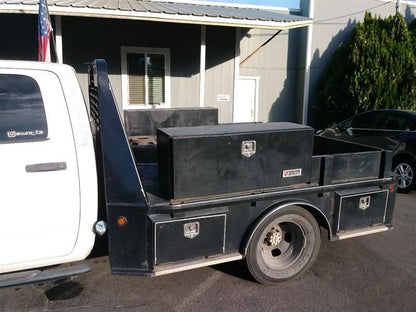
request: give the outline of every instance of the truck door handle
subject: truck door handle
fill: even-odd
[[[67,165],[66,162],[53,162],[51,163],[46,163],[32,164],[26,165],[25,170],[26,168],[26,172],[30,173],[39,172],[58,171],[67,169]]]

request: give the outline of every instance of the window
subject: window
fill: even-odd
[[[168,49],[142,48],[122,47],[122,70],[123,106],[130,109],[134,108],[165,107],[169,107],[170,71],[170,58]]]
[[[388,114],[387,118],[384,119],[380,126],[380,129],[397,130],[406,131],[415,130],[416,128],[415,121],[409,119],[404,116],[399,115],[392,112],[392,113]]]
[[[379,124],[381,119],[387,114],[383,111],[371,111],[369,112],[363,113],[356,116],[345,121],[340,123],[339,126],[340,129],[354,128],[363,129],[373,129],[378,128],[378,124]]]
[[[0,74],[0,143],[23,141],[34,141],[46,139],[48,134],[48,130],[43,102],[40,90],[36,81],[32,78],[24,75],[4,74]]]

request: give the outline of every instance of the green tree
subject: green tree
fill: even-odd
[[[416,23],[408,26],[402,15],[398,14],[384,19],[377,17],[372,17],[371,13],[366,13],[364,21],[357,23],[352,32],[350,38],[345,46],[341,45],[333,55],[330,65],[323,75],[321,80],[318,104],[316,108],[316,122],[318,127],[324,127],[358,113],[369,110],[383,108],[416,109]]]

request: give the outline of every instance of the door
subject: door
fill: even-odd
[[[0,191],[0,273],[30,267],[30,263],[37,265],[45,265],[53,263],[55,258],[67,255],[72,251],[78,235],[80,208],[80,195],[77,162],[71,125],[60,81],[54,73],[48,71],[14,70],[0,69]]]
[[[235,123],[242,122],[254,122],[258,120],[257,111],[258,87],[259,77],[240,77],[238,81],[236,93],[236,99],[234,105],[234,114],[233,120]]]

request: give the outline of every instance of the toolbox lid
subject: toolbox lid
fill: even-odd
[[[210,135],[217,136],[235,134],[240,134],[276,132],[276,130],[285,131],[292,131],[307,130],[314,131],[312,127],[288,122],[273,122],[269,123],[243,123],[227,124],[207,126],[182,127],[164,128],[160,128],[159,130],[171,137],[194,137]]]

